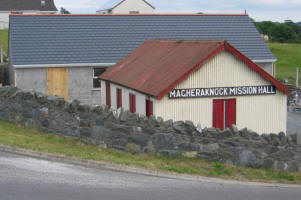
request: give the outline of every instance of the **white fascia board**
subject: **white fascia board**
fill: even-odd
[[[270,60],[251,60],[255,63],[266,63],[275,62],[278,60],[276,59],[272,59]]]
[[[47,68],[64,67],[110,67],[115,65],[117,63],[84,63],[80,64],[42,64],[24,65],[14,65],[12,66],[16,69],[21,68]]]

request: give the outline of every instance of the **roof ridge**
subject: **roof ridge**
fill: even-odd
[[[240,13],[235,14],[227,13],[199,13],[201,14],[195,13],[164,13],[146,14],[16,14],[12,13],[9,15],[14,16],[248,16],[248,14],[244,13],[238,14]]]

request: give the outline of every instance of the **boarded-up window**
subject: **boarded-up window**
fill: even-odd
[[[133,94],[129,94],[129,103],[130,107],[129,105],[130,109],[130,112],[135,113],[136,111],[136,96]]]
[[[47,95],[57,95],[64,98],[66,100],[68,100],[68,72],[67,68],[47,68]]]
[[[117,88],[116,91],[116,95],[117,105],[117,109],[122,107],[122,90],[119,88]]]
[[[149,100],[146,100],[146,116],[149,117],[153,115],[153,102]]]

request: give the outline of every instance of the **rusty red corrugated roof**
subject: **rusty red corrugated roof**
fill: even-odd
[[[203,63],[222,51],[226,50],[234,54],[239,59],[247,63],[249,67],[258,73],[267,80],[271,82],[279,89],[285,93],[289,93],[289,90],[283,85],[262,69],[224,40],[200,41],[153,40],[148,40],[119,62],[114,66],[100,76],[101,80],[106,80],[135,90],[155,97],[160,99],[173,89],[177,85],[188,77],[192,72],[196,71],[201,67]]]

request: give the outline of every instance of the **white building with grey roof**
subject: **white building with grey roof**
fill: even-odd
[[[148,14],[155,13],[155,7],[147,1],[145,0],[111,0],[104,4],[103,7],[99,10],[95,12],[98,14]]]
[[[56,14],[58,10],[57,9],[55,5],[53,0],[0,0],[0,30],[3,29],[8,29],[9,25],[9,15],[10,13],[19,14]]]

